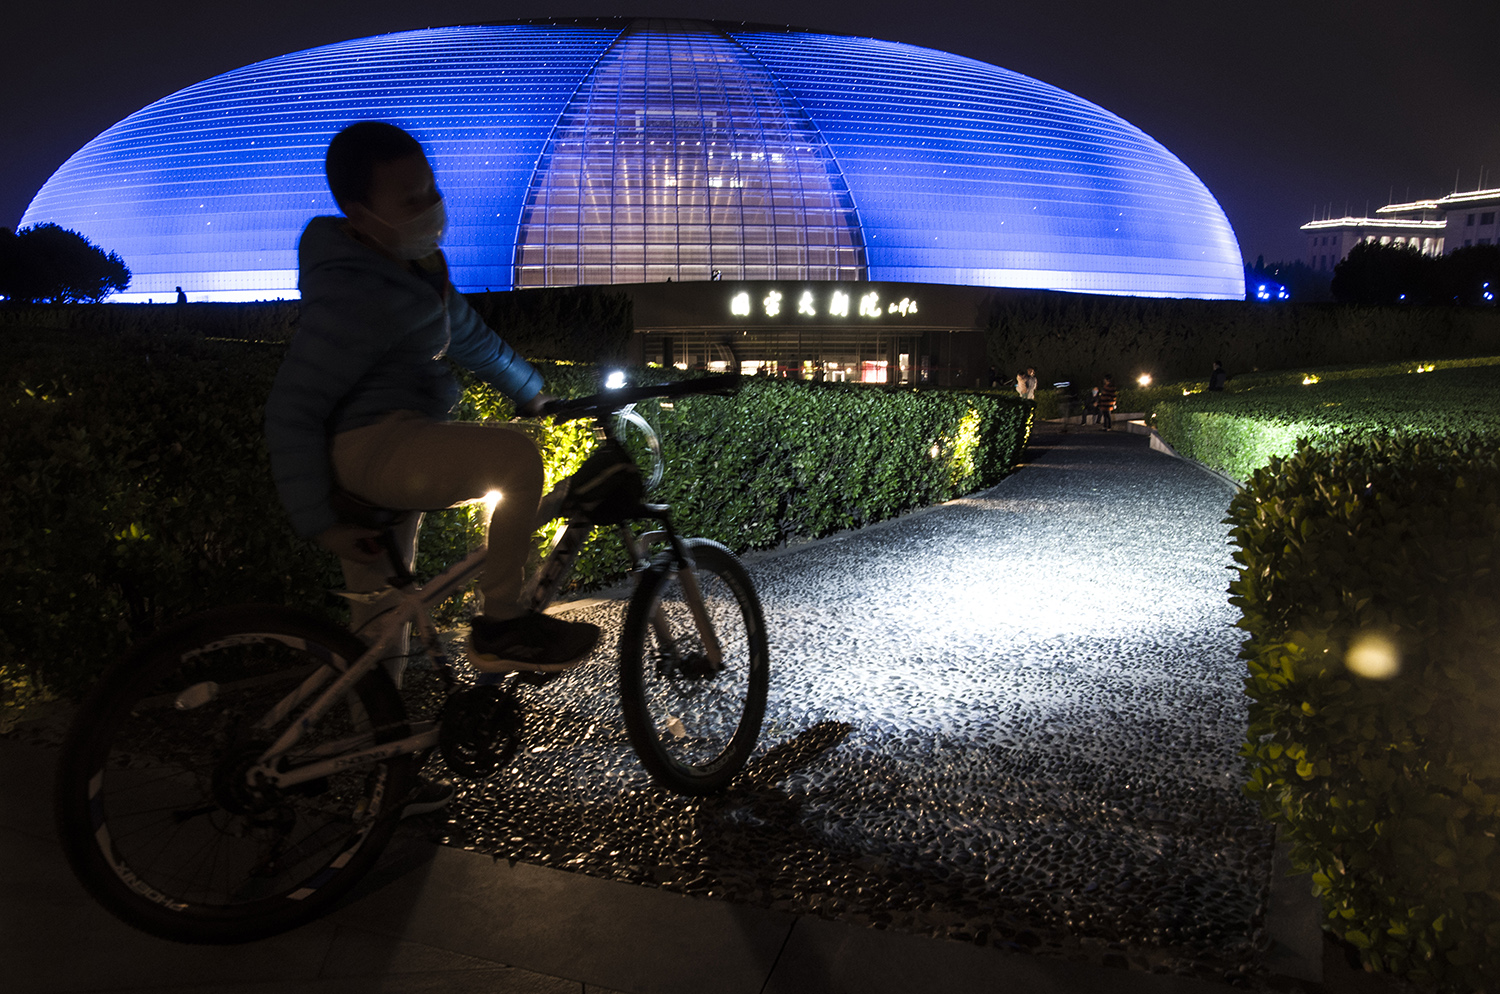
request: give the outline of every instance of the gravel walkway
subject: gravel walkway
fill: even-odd
[[[1228,979],[1257,974],[1273,836],[1240,793],[1237,751],[1245,720],[1235,612],[1226,602],[1231,557],[1223,518],[1231,493],[1225,484],[1181,461],[1148,450],[1144,437],[1092,430],[1061,435],[1045,427],[1033,441],[1032,462],[987,492],[822,542],[748,560],[772,634],[772,694],[762,752],[732,791],[693,802],[659,791],[641,773],[619,723],[611,653],[526,694],[527,726],[522,752],[509,770],[462,788],[445,836],[448,844],[590,874],[857,922],[1126,967]],[[581,611],[618,636],[618,604]]]

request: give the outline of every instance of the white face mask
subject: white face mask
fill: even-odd
[[[398,258],[408,260],[423,258],[437,251],[446,228],[447,219],[444,200],[439,198],[434,204],[420,213],[396,225],[365,209],[367,214],[395,233],[396,239],[385,244],[389,251]]]

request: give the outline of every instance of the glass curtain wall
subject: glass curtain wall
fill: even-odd
[[[856,280],[867,274],[858,218],[849,191],[815,127],[757,62],[724,35],[699,23],[644,21],[620,38],[570,100],[545,148],[527,194],[521,218],[514,286],[611,284],[669,280],[756,279]]]

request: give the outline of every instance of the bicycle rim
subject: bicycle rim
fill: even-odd
[[[200,942],[240,942],[285,930],[311,918],[355,883],[379,854],[396,823],[393,810],[415,775],[411,756],[341,770],[324,779],[284,789],[249,787],[245,772],[284,725],[255,727],[271,708],[307,678],[322,671],[330,680],[364,649],[349,633],[316,619],[280,608],[242,608],[210,613],[170,630],[141,648],[110,672],[80,710],[60,767],[57,797],[59,830],[77,875],[106,908],[137,928],[172,939]],[[400,737],[405,727],[403,709],[394,688],[377,672],[367,677],[308,732],[287,757],[292,766],[309,760],[318,747]]]
[[[722,652],[722,667],[712,664],[683,588],[683,578],[667,560],[657,562],[642,581],[632,599],[621,639],[621,693],[627,727],[640,760],[658,783],[682,794],[699,795],[720,789],[743,768],[756,744],[765,707],[769,672],[767,641],[759,603],[747,574],[731,552],[719,544],[700,539],[687,542],[696,564],[696,579]]]

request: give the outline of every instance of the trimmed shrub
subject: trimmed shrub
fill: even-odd
[[[1084,388],[1097,384],[1106,371],[1122,386],[1129,386],[1141,372],[1150,373],[1158,383],[1209,377],[1214,359],[1222,360],[1231,375],[1259,370],[1500,354],[1500,311],[1493,307],[1362,307],[1327,304],[1263,304],[1250,302],[1139,298],[998,289],[987,299],[978,321],[987,330],[988,361],[1005,376],[1034,365],[1044,385],[1067,379]]]
[[[1435,437],[1471,429],[1500,432],[1500,404],[1496,404],[1500,359],[1493,358],[1236,378],[1229,393],[1207,393],[1156,401],[1153,421],[1162,438],[1181,454],[1243,481],[1274,457],[1292,455],[1301,439],[1325,447],[1344,441],[1399,432]]]
[[[1229,589],[1250,635],[1241,652],[1249,667],[1248,792],[1286,832],[1296,870],[1310,873],[1327,915],[1325,927],[1359,948],[1369,966],[1453,990],[1500,989],[1500,658],[1500,464],[1494,435],[1370,438],[1323,451],[1307,445],[1255,472],[1228,512],[1240,568]]]
[[[63,693],[78,689],[134,637],[190,610],[246,599],[289,603],[339,614],[342,608],[325,593],[342,585],[336,559],[293,537],[275,494],[262,435],[262,407],[284,351],[284,344],[207,340],[195,335],[116,336],[8,331],[0,339],[9,375],[0,396],[0,585],[0,695],[43,683]],[[1031,405],[1017,399],[760,380],[735,398],[687,398],[650,415],[663,433],[668,478],[657,499],[674,503],[682,530],[720,539],[737,549],[774,545],[792,535],[817,535],[878,520],[985,485],[1014,464],[1029,425]],[[469,550],[483,532],[476,507],[430,514],[419,547],[418,572],[427,574]],[[594,443],[587,423],[535,425],[551,484],[572,472]],[[627,565],[611,533],[600,533],[581,558],[574,579],[581,587],[620,577]],[[598,374],[588,366],[540,364],[549,391],[563,396],[595,392]],[[471,382],[458,412],[466,419],[510,418],[510,404]],[[653,369],[637,374],[638,383],[668,375]]]

